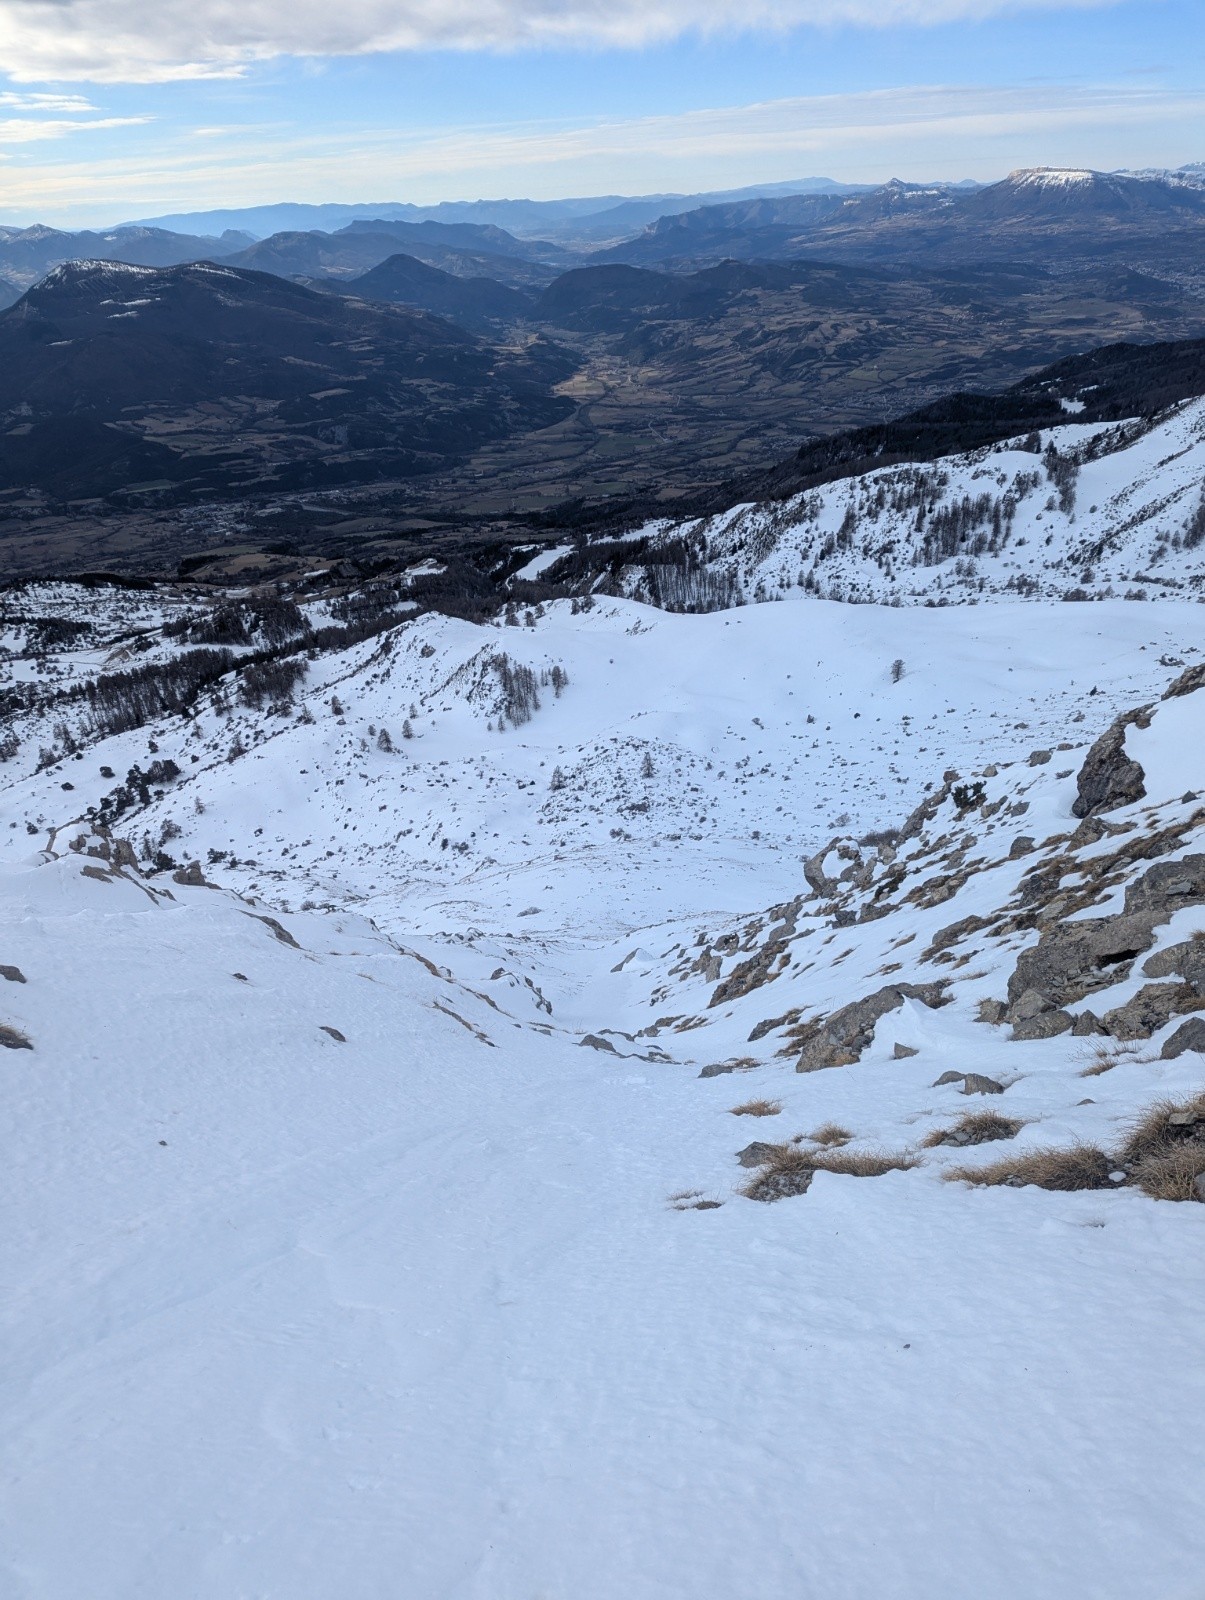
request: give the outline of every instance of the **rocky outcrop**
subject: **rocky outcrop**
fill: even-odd
[[[784,938],[774,937],[767,941],[761,950],[747,960],[737,965],[729,976],[718,984],[709,1001],[709,1009],[739,999],[778,976],[778,962],[787,953],[787,944]]]
[[[1070,1013],[1060,1008],[1049,1007],[1040,1012],[1014,1022],[1012,1039],[1031,1041],[1052,1038],[1072,1030],[1074,1021]]]
[[[1149,868],[1145,874],[1127,887],[1125,895],[1125,913],[1151,913],[1159,923],[1168,921],[1175,912],[1189,905],[1205,903],[1205,854],[1186,855],[1177,861],[1161,862]]]
[[[1072,807],[1074,815],[1080,818],[1134,803],[1145,796],[1145,774],[1141,766],[1125,753],[1125,731],[1132,724],[1144,729],[1150,725],[1150,707],[1143,707],[1121,714],[1090,748],[1077,777],[1078,796]]]
[[[1205,686],[1205,662],[1188,668],[1175,679],[1164,692],[1161,698],[1166,700],[1183,696],[1193,693]]]
[[[1102,1020],[1105,1029],[1110,1036],[1123,1041],[1148,1039],[1174,1016],[1205,1008],[1205,1000],[1188,983],[1153,983],[1144,986],[1134,997],[1123,1005],[1106,1012]]]
[[[909,984],[887,985],[870,995],[841,1008],[825,1019],[818,1019],[798,1038],[804,1046],[795,1067],[798,1072],[807,1072],[856,1063],[872,1040],[878,1019],[901,1007],[905,999],[916,999],[932,1009],[945,1003],[944,982],[919,985]]]
[[[1056,923],[1046,928],[1036,945],[1021,953],[1008,983],[1008,1020],[1016,1023],[1073,1003],[1098,990],[1109,987],[1128,976],[1133,960],[1154,942],[1155,915],[1149,913]]]
[[[1194,1017],[1184,1023],[1164,1042],[1160,1054],[1163,1059],[1173,1059],[1188,1051],[1205,1054],[1205,1018]]]
[[[1195,938],[1166,948],[1149,958],[1144,964],[1142,970],[1144,976],[1155,978],[1180,977],[1190,984],[1198,994],[1205,995],[1205,938]]]

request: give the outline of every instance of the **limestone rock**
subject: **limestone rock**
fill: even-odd
[[[1071,1033],[1076,1037],[1085,1037],[1105,1035],[1107,1031],[1099,1018],[1089,1009],[1085,1009],[1074,1017]]]
[[[1010,1008],[1010,1017],[1015,1022],[1028,1021],[1044,1013],[1055,1009],[1054,1004],[1048,997],[1035,988],[1030,988],[1020,995]]]
[[[1144,975],[1152,978],[1181,977],[1190,984],[1198,994],[1205,995],[1205,940],[1192,939],[1166,948],[1148,959],[1142,969]]]
[[[741,1166],[747,1168],[756,1168],[764,1165],[773,1160],[781,1147],[770,1143],[759,1141],[754,1141],[736,1154]]]
[[[920,1052],[918,1048],[901,1043],[897,1041],[894,1045],[893,1050],[893,1059],[899,1060],[906,1059],[918,1056]]]
[[[920,985],[906,984],[884,986],[873,994],[839,1009],[827,1018],[816,1022],[803,1042],[803,1048],[796,1067],[800,1073],[832,1067],[855,1064],[871,1041],[878,1020],[901,1006],[906,998],[915,999],[932,1008],[944,1004],[944,982]]]
[[[1145,796],[1145,774],[1141,766],[1125,753],[1125,732],[1129,725],[1149,726],[1149,707],[1145,707],[1121,714],[1089,749],[1077,778],[1078,796],[1072,807],[1074,815],[1081,818],[1103,811],[1112,810],[1135,802]]]
[[[1016,1041],[1034,1041],[1054,1037],[1070,1031],[1073,1026],[1073,1018],[1065,1009],[1047,1009],[1039,1014],[1017,1020],[1013,1024],[1012,1039]]]
[[[1192,986],[1182,983],[1153,983],[1145,985],[1128,1003],[1104,1013],[1103,1022],[1108,1033],[1116,1039],[1127,1041],[1149,1038],[1175,1015],[1196,1009],[1203,1003]]]
[[[963,1078],[963,1093],[967,1095],[974,1094],[1004,1094],[1004,1086],[997,1081],[987,1076],[976,1073],[966,1073]]]
[[[1189,1051],[1205,1054],[1205,1018],[1193,1017],[1181,1025],[1163,1044],[1160,1054],[1163,1059],[1173,1059]]]
[[[1035,841],[1032,836],[1020,835],[1015,838],[1009,851],[1009,859],[1018,859],[1034,851]]]
[[[823,899],[830,898],[836,891],[838,885],[823,872],[823,864],[827,856],[834,848],[838,841],[834,838],[818,852],[804,861],[803,866],[805,880],[817,896]]]
[[[931,1087],[939,1087],[948,1085],[954,1083],[964,1081],[965,1075],[953,1070],[947,1070],[941,1074]]]
[[[1187,668],[1174,680],[1164,692],[1161,698],[1166,700],[1187,695],[1205,687],[1205,662]]]
[[[0,977],[8,981],[13,982],[25,983],[26,979],[20,969],[13,965],[0,964]]]
[[[1017,1020],[1016,1007],[1031,990],[1046,998],[1053,1007],[1068,1005],[1126,978],[1134,959],[1153,944],[1155,915],[1143,913],[1052,924],[1045,928],[1036,946],[1021,952],[1008,983],[1010,1020]]]
[[[1128,886],[1125,895],[1125,913],[1147,912],[1155,914],[1157,922],[1167,921],[1178,910],[1187,905],[1205,902],[1205,854],[1186,855],[1177,861],[1159,862],[1149,868],[1143,876]]]

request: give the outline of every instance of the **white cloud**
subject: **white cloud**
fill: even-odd
[[[1205,122],[1205,93],[1174,95],[1139,86],[933,86],[844,95],[812,96],[666,115],[585,122],[463,125],[407,130],[365,126],[303,133],[281,126],[209,128],[200,142],[193,131],[173,136],[159,128],[139,147],[80,164],[75,158],[16,159],[5,169],[4,202],[28,221],[51,214],[75,222],[110,223],[121,218],[204,207],[261,204],[282,196],[318,201],[348,194],[420,201],[518,194],[547,198],[571,194],[689,192],[821,174],[867,183],[900,178],[998,178],[1013,167],[1043,164],[1076,166],[1175,165],[1185,160],[1184,130]]]
[[[28,93],[0,92],[0,109],[31,111],[46,114],[53,113],[71,115],[88,113],[97,109],[86,97],[76,94]]]
[[[146,116],[95,118],[71,120],[43,118],[16,118],[0,119],[0,149],[12,145],[60,139],[81,132],[106,130],[140,125],[152,120]]]
[[[640,47],[683,35],[849,24],[870,27],[979,19],[1006,11],[1086,8],[1108,4],[1113,0],[343,0],[238,0],[157,0],[150,16],[147,0],[0,0],[0,62],[14,81],[155,81],[236,74],[250,62],[279,55],[332,56],[430,48],[503,50],[530,47]]]

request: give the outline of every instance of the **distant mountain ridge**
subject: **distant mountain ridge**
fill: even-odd
[[[1049,266],[1113,256],[1163,269],[1199,270],[1205,231],[1205,186],[1184,175],[1138,176],[1073,169],[1022,169],[996,184],[970,191],[895,182],[862,194],[797,196],[707,207],[657,220],[638,237],[599,253],[598,259],[669,268],[688,262],[698,265],[734,256],[744,259],[779,259],[813,253],[844,261],[981,262],[985,256]]]
[[[205,263],[156,268],[88,261],[61,265],[0,317],[0,488],[39,489],[61,500],[131,491],[207,496],[414,475],[441,465],[490,440],[554,422],[572,408],[550,391],[573,367],[555,348],[539,342],[520,353],[500,351],[445,321],[413,311],[322,295],[274,276]]]
[[[182,234],[150,226],[132,225],[103,232],[84,231],[67,232],[39,224],[24,229],[0,226],[0,271],[7,280],[21,289],[31,286],[58,264],[71,260],[113,260],[148,266],[169,266],[200,259],[221,259],[234,255],[252,242],[247,234],[229,231],[220,236]]]
[[[816,191],[854,192],[866,186],[842,184],[822,176],[699,194],[608,195],[540,201],[523,199],[447,201],[428,206],[390,201],[343,204],[278,203],[264,206],[181,213],[146,219],[122,226],[148,226],[186,232],[221,232],[227,229],[243,229],[260,238],[282,231],[334,231],[351,223],[366,220],[491,224],[524,236],[550,228],[577,227],[588,220],[612,219],[618,211],[638,218],[636,227],[668,211],[754,196]]]

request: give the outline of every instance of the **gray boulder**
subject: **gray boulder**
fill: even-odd
[[[1159,1055],[1164,1059],[1173,1059],[1189,1051],[1205,1054],[1205,1019],[1195,1016],[1182,1024],[1164,1043]]]
[[[1064,1009],[1048,1009],[1040,1014],[1015,1021],[1011,1037],[1015,1041],[1037,1041],[1057,1036],[1072,1030],[1074,1018]]]

